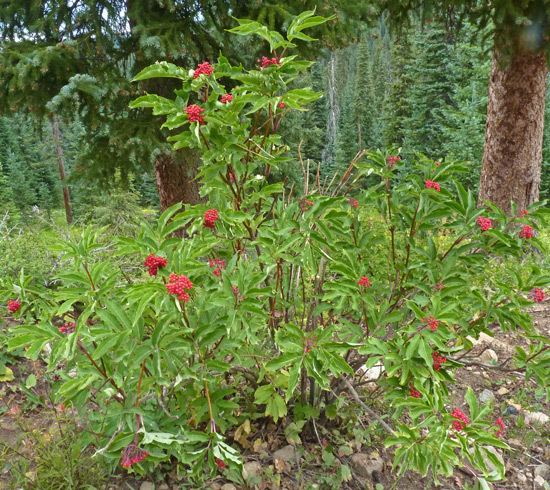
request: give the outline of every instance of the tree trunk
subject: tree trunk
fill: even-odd
[[[163,152],[156,158],[155,167],[156,181],[160,199],[160,206],[162,211],[178,202],[194,204],[200,202],[199,187],[196,177],[199,162],[200,158],[197,152],[190,150],[187,150],[174,153]]]
[[[70,195],[68,186],[66,182],[65,173],[64,155],[63,151],[61,134],[58,119],[56,115],[52,115],[50,119],[58,166],[59,177],[62,186],[64,203],[67,224],[72,224],[73,220],[73,215],[70,200]]]
[[[517,51],[508,63],[504,64],[496,47],[493,56],[492,72],[489,84],[489,94],[483,163],[480,180],[479,205],[489,200],[509,213],[512,200],[519,209],[525,209],[529,205],[538,200],[541,171],[545,97],[548,69],[545,52]]]

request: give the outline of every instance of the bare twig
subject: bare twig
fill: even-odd
[[[394,434],[393,430],[384,420],[362,401],[357,392],[351,383],[347,379],[343,379],[344,382],[348,390],[356,402],[359,403],[368,415],[376,419],[385,430],[390,434]]]

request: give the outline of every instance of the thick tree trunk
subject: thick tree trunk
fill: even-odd
[[[186,150],[175,153],[161,153],[157,158],[155,164],[155,170],[157,186],[159,194],[161,210],[163,210],[178,202],[189,203],[194,204],[200,201],[198,182],[195,180],[200,159],[199,155],[194,151],[190,150]]]
[[[544,107],[548,68],[544,52],[519,51],[505,65],[495,48],[489,90],[485,143],[479,193],[479,205],[489,200],[509,213],[512,200],[520,210],[538,200],[542,160],[542,152],[544,117]]]
[[[63,192],[64,204],[67,224],[72,224],[73,220],[73,215],[70,200],[70,195],[68,186],[66,182],[65,173],[64,155],[63,151],[61,134],[59,126],[58,116],[52,115],[50,119],[58,166],[58,172]]]

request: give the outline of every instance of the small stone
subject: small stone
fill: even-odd
[[[383,460],[377,452],[373,452],[369,455],[362,453],[357,453],[352,456],[351,461],[351,466],[353,470],[358,476],[372,478],[374,472],[382,472],[384,464]]]
[[[281,460],[287,463],[292,463],[296,461],[296,452],[295,447],[291,445],[287,445],[280,449],[279,449],[273,453],[273,458]]]
[[[541,489],[546,489],[547,487],[546,481],[539,475],[534,478],[534,488],[538,490]]]
[[[170,488],[168,484],[164,483],[162,483],[158,488],[158,490],[170,490]]]
[[[524,473],[518,472],[516,476],[517,480],[521,483],[526,483],[527,481],[527,477]]]
[[[486,350],[482,352],[480,358],[483,363],[490,364],[498,361],[498,356],[494,350],[490,349],[486,349]]]
[[[509,393],[509,390],[505,387],[501,387],[497,392],[497,394],[501,396],[505,395]]]
[[[234,485],[230,483],[227,483],[223,485],[220,490],[237,490],[235,486]]]
[[[550,480],[550,466],[547,464],[543,463],[537,466],[536,466],[534,470],[534,474],[535,476],[539,476],[546,480]]]
[[[495,398],[495,397],[494,393],[490,390],[486,389],[480,393],[479,397],[479,401],[485,404],[494,402]]]
[[[378,364],[369,368],[365,365],[361,366],[358,371],[364,373],[364,377],[366,380],[373,381],[379,379],[385,370],[384,365]]]
[[[155,490],[155,485],[151,482],[146,481],[141,483],[140,488],[139,490]]]
[[[527,412],[525,418],[525,424],[528,425],[538,424],[542,425],[547,423],[549,421],[549,417],[545,414],[541,412]]]
[[[511,405],[509,406],[508,406],[504,412],[504,415],[517,415],[519,412],[517,408]]]
[[[249,480],[259,476],[262,472],[262,467],[260,463],[256,461],[252,461],[244,463],[243,468],[242,475],[245,480]]]

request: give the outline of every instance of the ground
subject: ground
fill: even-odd
[[[391,453],[381,445],[382,433],[373,427],[372,437],[367,441],[356,440],[342,444],[341,434],[327,424],[309,428],[303,444],[295,448],[287,443],[291,433],[268,423],[262,426],[243,429],[237,439],[244,445],[245,471],[251,488],[264,489],[338,488],[353,489],[392,489],[408,490],[436,488],[450,490],[471,488],[474,481],[469,470],[464,468],[457,472],[454,478],[441,480],[439,487],[429,478],[410,473],[398,479],[391,470]],[[463,360],[470,364],[457,373],[457,383],[453,388],[453,403],[461,407],[466,388],[471,386],[481,399],[494,399],[495,417],[501,416],[507,425],[505,439],[513,450],[503,455],[506,465],[506,481],[494,485],[495,490],[514,489],[545,489],[544,480],[550,481],[550,468],[543,465],[550,463],[549,423],[532,422],[529,413],[550,414],[550,405],[545,402],[543,390],[532,380],[526,380],[522,373],[480,366],[497,357],[496,363],[501,364],[511,356],[516,345],[526,345],[526,340],[519,332],[502,332],[495,326],[494,339],[482,339]],[[57,440],[67,421],[75,418],[63,407],[49,403],[48,387],[41,382],[44,364],[18,359],[10,365],[15,377],[11,382],[0,382],[0,489],[38,488],[36,455],[52,454],[53,441]],[[163,482],[136,481],[120,473],[101,486],[88,488],[163,490],[183,487],[184,482],[169,474]],[[550,336],[550,300],[532,308],[534,323],[541,333]],[[204,488],[231,490],[235,488],[221,477],[206,483]],[[338,484],[337,473],[339,463],[348,464],[352,471],[348,481]],[[365,400],[376,408],[377,394],[364,391]],[[338,449],[335,457],[323,452],[323,446],[329,443]],[[367,427],[375,422],[366,415],[359,423]],[[80,488],[67,483],[60,483],[56,488]],[[90,471],[85,461],[83,472]]]

